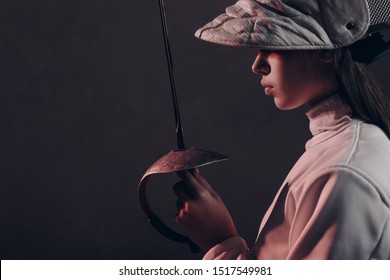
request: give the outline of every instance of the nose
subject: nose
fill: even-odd
[[[265,51],[259,51],[259,52],[252,66],[252,72],[256,74],[267,75],[270,73],[271,69],[266,59],[269,52]]]

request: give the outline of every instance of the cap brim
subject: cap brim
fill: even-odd
[[[305,1],[301,0],[293,1],[241,0],[227,8],[225,12],[203,27],[196,31],[195,36],[203,40],[224,45],[240,47],[251,47],[274,50],[309,49],[334,49],[348,45],[363,37],[369,26],[369,10],[365,0],[347,1],[332,1],[328,0],[316,1]]]

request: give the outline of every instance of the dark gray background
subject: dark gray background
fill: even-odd
[[[157,0],[34,0],[0,0],[0,188],[0,255],[1,259],[200,259],[200,254],[192,255],[186,245],[174,243],[157,234],[147,222],[137,200],[137,185],[142,175],[153,162],[175,147],[174,123]],[[272,99],[264,95],[257,76],[251,73],[250,67],[257,50],[222,47],[203,42],[192,37],[195,30],[223,11],[233,0],[165,0],[179,96],[187,145],[223,152],[231,157],[229,161],[206,167],[201,170],[225,201],[241,234],[250,244],[254,241],[261,218],[287,173],[304,149],[304,144],[310,136],[304,108],[286,112],[277,110]],[[171,187],[178,179],[172,175],[153,177],[148,189],[153,208],[169,225],[174,226],[175,202]],[[389,88],[388,57],[371,66],[383,87]]]

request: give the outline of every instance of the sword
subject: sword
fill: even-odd
[[[152,210],[147,199],[146,189],[147,183],[151,175],[176,172],[180,171],[189,170],[228,159],[225,155],[215,152],[192,147],[186,148],[184,141],[183,129],[180,116],[179,103],[178,103],[174,73],[172,56],[170,48],[168,33],[167,23],[164,4],[164,0],[159,0],[160,15],[163,34],[166,57],[170,81],[171,93],[175,117],[177,145],[177,149],[171,151],[151,165],[141,178],[138,187],[138,197],[140,205],[148,218],[148,222],[161,234],[171,240],[183,243],[188,243],[192,252],[194,253],[199,251],[198,246],[191,241],[188,237],[177,232],[166,226],[156,214]]]

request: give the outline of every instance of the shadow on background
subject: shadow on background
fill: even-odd
[[[158,1],[104,0],[2,0],[0,4],[0,219],[1,226],[0,259],[200,259],[202,254],[192,255],[186,245],[175,243],[159,235],[147,222],[137,200],[137,185],[142,175],[155,160],[175,148],[174,122],[158,10]],[[225,200],[241,234],[250,244],[255,240],[259,223],[273,196],[289,170],[304,150],[305,141],[310,137],[304,108],[286,112],[278,111],[270,98],[264,95],[257,76],[251,73],[250,67],[256,55],[256,50],[217,46],[197,40],[193,35],[195,30],[222,12],[233,0],[196,1],[186,0],[165,0],[179,97],[187,145],[213,150],[229,155],[229,161],[206,167],[200,170]],[[175,199],[170,187],[178,180],[174,175],[152,177],[149,189],[152,206],[165,222],[174,227]],[[389,89],[388,57],[371,66],[383,87]]]

